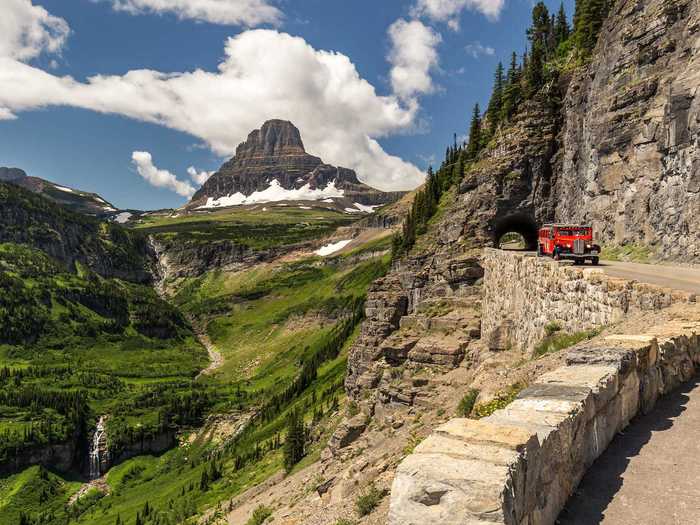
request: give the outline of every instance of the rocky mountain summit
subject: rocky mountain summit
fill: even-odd
[[[353,170],[326,164],[318,157],[308,154],[305,149],[300,132],[291,122],[280,120],[269,120],[259,129],[251,132],[246,141],[238,146],[235,156],[221,167],[202,187],[194,196],[188,207],[214,208],[226,206],[288,200],[342,200],[350,206],[355,203],[365,206],[381,205],[398,200],[404,194],[400,192],[383,192],[360,182]]]

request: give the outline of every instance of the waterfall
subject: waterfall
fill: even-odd
[[[104,449],[106,455],[106,447],[104,447],[106,440],[105,417],[101,416],[98,421],[92,440],[89,453],[89,480],[95,480],[101,476],[102,456],[102,450]]]

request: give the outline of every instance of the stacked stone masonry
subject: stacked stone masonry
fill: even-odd
[[[577,332],[613,324],[637,312],[658,310],[679,302],[688,302],[696,300],[693,294],[607,276],[599,268],[574,266],[572,262],[556,262],[547,258],[540,258],[528,253],[485,249],[482,262],[485,274],[483,288],[482,332],[485,343],[495,350],[503,350],[510,347],[531,351],[545,336],[545,327],[550,323],[557,323],[563,331]]]
[[[635,415],[652,409],[659,396],[669,392],[694,375],[700,366],[700,310],[691,305],[691,312],[645,331],[642,335],[616,335],[598,339],[569,353],[566,366],[541,376],[510,405],[481,420],[454,419],[440,427],[400,464],[393,484],[389,525],[485,525],[494,523],[512,525],[552,525],[586,471],[619,431],[624,429]]]

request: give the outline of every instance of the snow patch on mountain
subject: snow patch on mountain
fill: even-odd
[[[272,202],[283,201],[319,200],[331,198],[342,198],[344,195],[344,190],[338,189],[335,181],[330,182],[324,189],[316,188],[312,189],[309,182],[300,188],[287,190],[282,186],[278,180],[273,179],[268,188],[264,190],[255,192],[247,196],[240,192],[215,199],[210,196],[204,205],[197,208],[204,209]]]
[[[117,215],[114,219],[114,221],[120,224],[124,224],[127,223],[132,216],[132,213],[128,212],[122,212]]]
[[[369,213],[373,213],[375,208],[381,207],[381,205],[365,205],[358,203],[354,203],[354,206],[358,209],[363,212]]]
[[[321,256],[327,256],[332,254],[342,249],[352,242],[352,238],[348,240],[342,240],[335,243],[331,243],[326,245],[315,251],[315,254]]]

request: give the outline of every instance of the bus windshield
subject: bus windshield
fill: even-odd
[[[585,236],[590,234],[590,228],[558,228],[558,234],[562,236]]]

